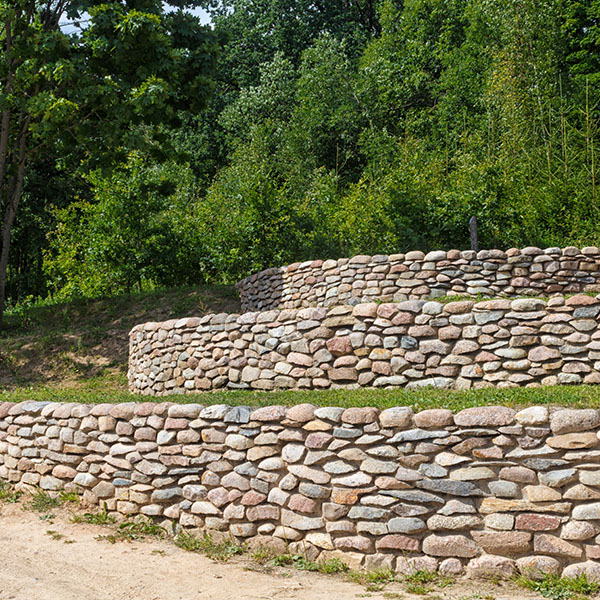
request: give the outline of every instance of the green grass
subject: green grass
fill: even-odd
[[[338,558],[334,558],[328,559],[321,560],[317,562],[318,572],[325,574],[346,573],[350,568]]]
[[[532,579],[524,575],[518,576],[514,581],[520,586],[539,593],[545,598],[552,600],[581,600],[592,595],[597,594],[600,590],[600,584],[588,581],[585,574],[572,578],[549,574],[545,574],[543,578],[539,579]]]
[[[551,386],[536,388],[485,389],[464,391],[452,391],[429,388],[416,390],[395,389],[319,390],[296,390],[263,392],[235,390],[155,397],[155,401],[185,403],[242,405],[255,407],[279,404],[290,406],[305,403],[321,406],[373,406],[383,409],[395,406],[411,406],[416,410],[443,407],[456,411],[473,406],[505,405],[517,408],[534,405],[568,406],[582,408],[600,408],[600,386],[582,385],[578,386]],[[85,384],[62,386],[45,385],[0,392],[0,402],[49,401],[62,402],[97,403],[146,402],[149,397],[131,394],[124,388],[126,380],[113,376],[89,379]]]
[[[391,570],[385,568],[368,571],[356,570],[348,571],[347,576],[350,580],[361,585],[365,586],[367,591],[375,592],[383,590],[388,583],[402,583],[406,592],[415,595],[426,595],[438,588],[443,588],[448,586],[454,582],[451,578],[442,576],[438,573],[424,570],[420,570],[408,575],[400,575]],[[386,597],[394,597],[393,594]],[[396,597],[402,597],[397,594]]]
[[[72,522],[77,523],[86,523],[96,525],[107,525],[114,524],[116,520],[115,517],[108,513],[106,501],[103,506],[103,510],[95,513],[84,513],[83,515],[75,514],[72,517]]]
[[[22,495],[22,492],[15,491],[13,487],[7,482],[0,480],[0,501],[6,503],[17,503]]]
[[[153,291],[107,298],[75,300],[67,303],[39,302],[9,310],[6,319],[7,328],[0,333],[0,402],[44,401],[90,403],[144,402],[149,398],[128,393],[126,376],[129,329],[136,324],[210,312],[234,312],[239,310],[239,303],[231,286],[201,286],[194,288],[183,288]],[[416,410],[439,407],[446,407],[456,411],[469,407],[500,404],[517,408],[532,405],[547,405],[581,407],[600,407],[600,386],[556,386],[530,389],[521,388],[454,391],[427,389],[408,391],[401,389],[374,389],[313,391],[305,390],[262,392],[238,390],[209,392],[183,395],[160,396],[160,401],[183,403],[218,404],[261,406],[276,404],[289,406],[307,402],[319,406],[373,406],[383,409],[394,406],[411,406]],[[444,302],[466,299],[460,295],[434,299]]]
[[[211,312],[239,312],[239,303],[234,288],[230,286],[203,286],[151,291],[105,298],[79,299],[68,302],[55,302],[48,300],[25,303],[7,310],[4,329],[0,333],[0,390],[43,386],[48,383],[61,382],[76,387],[96,378],[119,376],[110,386],[126,391],[125,375],[127,369],[128,333],[138,323],[201,315]]]
[[[280,567],[289,566],[298,570],[316,572],[323,574],[329,574],[344,573],[350,570],[341,560],[336,558],[317,561],[313,561],[301,554],[292,554],[286,553],[284,554],[277,554],[271,557],[268,563],[269,566]],[[255,553],[252,557],[260,562],[260,553]]]
[[[347,572],[347,577],[352,581],[361,585],[364,585],[367,591],[380,591],[384,589],[387,584],[397,581],[395,573],[389,569],[384,568],[367,571],[351,570]]]
[[[402,580],[408,593],[419,595],[425,595],[429,593],[433,590],[432,585],[438,588],[446,587],[454,581],[450,577],[445,577],[434,571],[419,570],[411,574],[404,576]]]
[[[125,541],[129,542],[141,540],[150,537],[158,539],[162,539],[167,536],[167,532],[165,528],[154,523],[150,517],[139,517],[134,520],[122,522],[118,526],[112,534],[96,536],[98,540],[102,540],[114,543]]]
[[[35,512],[44,513],[48,513],[51,509],[63,506],[64,504],[71,503],[79,503],[79,496],[75,493],[70,493],[62,491],[57,494],[50,494],[49,492],[42,490],[38,490],[31,498],[28,504],[26,504],[26,508]]]
[[[174,541],[175,545],[184,550],[191,552],[199,552],[216,561],[225,562],[234,556],[242,554],[246,551],[245,547],[236,543],[233,539],[229,539],[219,542],[214,541],[210,534],[204,534],[199,538],[188,532],[181,532],[175,537]]]

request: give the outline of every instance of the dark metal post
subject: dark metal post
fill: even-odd
[[[472,216],[469,222],[471,246],[471,250],[478,251],[478,237],[477,220],[476,216]]]

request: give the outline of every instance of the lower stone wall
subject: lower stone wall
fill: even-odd
[[[312,406],[250,408],[160,403],[105,405],[27,403],[0,405],[0,477],[23,489],[78,490],[87,504],[103,504],[119,515],[142,514],[178,522],[183,527],[211,530],[247,542],[250,547],[267,545],[274,550],[306,553],[310,559],[339,557],[353,567],[438,570],[448,574],[511,574],[517,569],[560,573],[571,576],[583,572],[600,579],[600,413],[596,410],[552,410],[538,405],[518,412],[506,407],[471,408],[455,414],[440,408],[414,414],[410,408],[316,408]]]
[[[491,300],[482,302],[464,301],[447,303],[419,300],[385,304],[367,303],[357,305],[228,315],[224,314],[138,325],[130,333],[129,382],[132,391],[148,395],[158,395],[224,388],[269,390],[279,388],[319,389],[342,387],[415,387],[430,386],[459,389],[600,382],[600,333],[598,329],[600,297],[580,295],[566,298],[559,296],[546,300],[532,298]]]

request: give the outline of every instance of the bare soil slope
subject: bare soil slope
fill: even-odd
[[[95,378],[109,380],[111,386],[126,388],[125,374],[127,370],[128,333],[135,324],[150,321],[159,321],[216,312],[238,312],[241,308],[234,288],[227,286],[204,286],[197,288],[175,289],[101,299],[84,299],[62,304],[48,304],[22,309],[7,316],[5,330],[0,333],[0,390],[44,384],[58,383],[62,386],[76,386]]]

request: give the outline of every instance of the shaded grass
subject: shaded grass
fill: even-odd
[[[6,313],[4,328],[0,333],[0,388],[17,388],[57,381],[73,383],[85,382],[92,378],[109,374],[121,374],[120,387],[126,389],[123,376],[127,369],[128,333],[133,326],[141,322],[159,321],[186,316],[196,316],[213,312],[239,312],[239,303],[233,286],[204,285],[204,286],[154,290],[147,292],[94,299],[84,298],[61,303],[45,300],[9,308]]]
[[[411,406],[416,410],[444,407],[456,411],[467,407],[493,405],[503,405],[517,408],[534,405],[544,405],[600,408],[600,386],[583,385],[577,386],[551,386],[536,388],[482,389],[478,390],[456,391],[427,388],[416,390],[395,389],[317,390],[293,390],[264,392],[236,390],[150,397],[132,394],[127,391],[125,378],[112,375],[108,377],[97,377],[79,385],[59,386],[45,385],[0,392],[0,402],[48,401],[59,402],[102,403],[145,402],[149,400],[159,402],[194,403],[205,405],[223,404],[259,407],[278,404],[290,406],[305,403],[321,406],[338,406],[342,407],[371,406],[383,409],[395,406]]]

